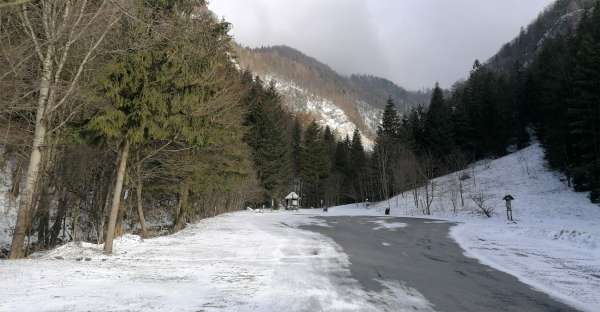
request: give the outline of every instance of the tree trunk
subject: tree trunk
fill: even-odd
[[[22,173],[22,162],[21,160],[17,160],[17,162],[14,169],[13,169],[11,181],[12,184],[10,192],[12,199],[14,199],[18,198],[20,192],[20,188]]]
[[[139,165],[138,171],[137,184],[136,191],[137,199],[137,211],[140,223],[141,229],[141,235],[144,239],[148,235],[143,208],[143,206],[142,189],[143,185],[141,177],[141,165]]]
[[[179,207],[179,211],[176,222],[175,227],[175,231],[181,231],[185,226],[187,215],[188,206],[189,190],[190,186],[188,181],[184,181],[180,191],[179,204],[178,202]]]
[[[59,200],[58,205],[57,214],[55,220],[51,229],[50,234],[49,247],[53,247],[56,246],[62,225],[66,215],[67,209],[68,198],[68,194],[65,190]]]
[[[121,195],[126,168],[130,145],[126,139],[121,148],[121,152],[115,185],[112,202],[111,209],[107,231],[106,236],[106,240],[104,244],[104,253],[108,254],[112,254],[114,234],[115,234],[115,228],[120,205]]]
[[[38,237],[38,245],[43,248],[43,247],[47,247],[49,227],[49,216],[50,196],[48,188],[46,182],[42,189],[38,207],[37,211],[38,229],[37,227]]]
[[[125,228],[124,230],[123,220],[126,219],[126,215],[127,209],[130,203],[130,200],[128,200],[129,192],[128,190],[125,190],[122,195],[122,201],[119,205],[119,211],[118,209],[117,220],[115,226],[114,237],[119,237],[125,234]],[[128,182],[124,182],[125,185]]]
[[[42,149],[45,144],[47,129],[46,127],[45,114],[50,87],[50,82],[52,78],[54,50],[51,45],[47,51],[42,70],[43,74],[40,80],[40,86],[36,117],[34,136],[25,183],[25,189],[21,195],[15,228],[12,240],[11,249],[9,259],[18,259],[24,257],[24,252],[23,248],[27,230],[30,226],[30,214],[34,201],[34,196],[35,190],[39,177],[39,171],[42,159]]]
[[[461,206],[463,209],[465,204],[464,201],[464,195],[463,182],[460,176],[459,179],[459,189],[461,202]]]

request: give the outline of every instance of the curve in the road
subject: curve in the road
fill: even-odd
[[[436,311],[457,312],[498,312],[502,311],[547,312],[570,312],[576,310],[521,282],[515,277],[479,263],[477,260],[466,257],[458,244],[449,237],[449,230],[454,224],[434,222],[424,219],[402,218],[348,217],[323,217],[329,226],[307,226],[302,228],[323,234],[331,238],[341,246],[350,259],[352,275],[369,291],[380,291],[383,287],[378,280],[399,281],[417,290],[435,306]],[[393,226],[405,222],[406,227]],[[391,224],[386,228],[385,223]]]

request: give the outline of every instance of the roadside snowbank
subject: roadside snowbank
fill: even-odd
[[[332,240],[319,234],[298,229],[297,226],[324,222],[310,218],[315,213],[308,211],[300,213],[261,213],[243,212],[225,215],[205,220],[174,235],[144,240],[132,235],[127,235],[115,241],[115,252],[113,256],[103,255],[99,245],[71,243],[51,251],[37,254],[30,260],[0,261],[0,311],[416,311],[432,311],[430,305],[417,291],[398,284],[383,282],[383,291],[375,293],[363,291],[358,282],[351,277],[348,257]]]
[[[567,187],[560,175],[545,168],[542,148],[537,143],[530,147],[497,160],[481,162],[462,172],[435,179],[435,198],[431,207],[433,218],[451,221],[460,223],[452,230],[451,235],[466,251],[466,255],[478,259],[483,263],[516,276],[522,281],[559,299],[587,311],[600,311],[600,207],[591,203],[586,194],[576,193]],[[364,215],[382,215],[388,204],[392,209],[392,215],[397,216],[423,217],[422,209],[415,207],[412,191],[386,201],[372,205],[366,210],[364,205],[350,205],[329,209],[333,214]],[[493,218],[486,218],[477,213],[477,207],[472,199],[473,195],[482,195],[488,200],[487,204],[496,210]],[[516,223],[507,222],[502,198],[508,194],[514,195],[513,213]],[[463,182],[465,206],[460,204],[459,178],[465,174],[471,177]],[[454,203],[458,211],[453,212]]]

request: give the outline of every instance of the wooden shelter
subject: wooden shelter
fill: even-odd
[[[285,204],[286,210],[295,210],[299,209],[300,205],[299,203],[300,199],[299,195],[297,193],[293,192],[292,192],[286,196],[285,199]]]

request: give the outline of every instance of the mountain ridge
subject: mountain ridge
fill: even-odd
[[[400,112],[405,112],[417,105],[425,105],[429,99],[429,91],[409,91],[384,78],[377,77],[370,75],[358,75],[345,76],[338,73],[326,64],[291,47],[282,45],[268,47],[252,48],[243,47],[238,45],[236,49],[236,56],[241,67],[249,69],[263,79],[276,81],[275,85],[283,97],[285,106],[294,113],[307,114],[317,121],[322,125],[326,125],[338,131],[340,136],[349,135],[357,128],[362,132],[366,139],[368,146],[375,136],[381,114],[388,98],[392,98]]]
[[[544,9],[532,22],[522,28],[520,33],[512,40],[504,44],[498,52],[487,60],[486,65],[495,70],[502,71],[509,71],[516,66],[527,66],[532,60],[543,44],[544,40],[568,33],[573,33],[576,29],[584,13],[587,9],[591,8],[596,0],[557,0]]]

